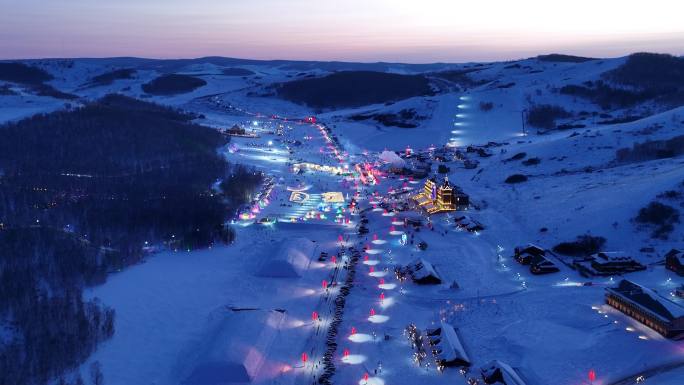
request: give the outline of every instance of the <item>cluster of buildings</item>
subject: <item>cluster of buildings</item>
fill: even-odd
[[[629,280],[622,279],[616,287],[605,288],[605,301],[609,305],[657,332],[667,338],[679,338],[684,337],[684,306],[650,289]],[[627,254],[620,252],[599,252],[587,257],[573,261],[573,266],[581,273],[586,276],[608,276],[619,275],[630,272],[645,270],[645,266]],[[530,266],[531,273],[537,273],[559,271],[551,262],[546,272],[547,251],[543,248],[532,244],[523,245],[514,249],[514,259],[521,264]],[[684,253],[678,250],[672,249],[666,256],[666,267],[680,275],[684,275]],[[534,271],[535,266],[542,269],[541,271]]]
[[[543,248],[533,244],[527,244],[529,245],[517,247],[514,250],[514,259],[521,264],[530,266],[530,272],[534,274],[542,274],[558,272],[559,268],[550,260],[546,256],[546,250]]]

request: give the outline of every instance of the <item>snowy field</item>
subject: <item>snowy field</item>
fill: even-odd
[[[202,77],[209,85],[183,95],[145,98],[203,114],[197,122],[221,129],[239,124],[259,135],[255,138],[234,138],[224,152],[229,161],[254,166],[275,181],[267,201],[232,224],[237,232],[236,244],[195,251],[163,251],[148,258],[146,262],[111,276],[105,284],[86,292],[116,310],[116,332],[81,368],[85,375],[90,362],[100,361],[107,384],[313,384],[325,373],[326,334],[333,323],[335,301],[352,269],[356,272],[334,338],[334,384],[466,384],[467,377],[479,377],[479,368],[494,359],[510,364],[529,385],[586,385],[589,370],[597,371],[596,385],[632,384],[642,374],[650,384],[684,385],[684,341],[669,340],[605,304],[604,291],[622,277],[586,278],[554,258],[561,271],[537,277],[511,257],[514,247],[531,241],[547,248],[585,233],[606,237],[606,248],[638,255],[648,268],[627,277],[681,303],[669,293],[684,281],[658,262],[670,248],[684,248],[683,226],[678,223],[669,241],[655,240],[631,221],[641,207],[684,181],[684,164],[681,157],[628,164],[615,163],[615,150],[648,140],[671,138],[684,132],[684,107],[625,124],[598,125],[588,121],[586,128],[539,135],[529,131],[523,134],[522,115],[527,96],[554,87],[591,80],[622,63],[623,59],[576,63],[543,63],[530,59],[511,69],[509,63],[493,63],[476,75],[494,81],[472,89],[353,109],[322,112],[316,117],[336,135],[343,148],[335,147],[321,125],[292,121],[315,114],[311,109],[273,98],[248,94],[261,84],[286,80],[292,73],[280,68],[244,66],[258,73],[260,78],[225,77],[214,64],[186,67],[181,72]],[[431,228],[405,226],[402,218],[421,214],[385,210],[378,205],[388,200],[390,188],[422,189],[422,182],[382,176],[375,185],[365,185],[357,178],[318,169],[293,172],[293,164],[309,163],[352,171],[355,163],[376,159],[380,151],[464,146],[499,142],[475,169],[464,169],[462,161],[447,160],[449,180],[469,193],[472,203],[466,214],[486,226],[476,234],[454,228],[455,213],[432,217]],[[404,328],[413,323],[420,329],[437,327],[443,320],[453,325],[473,365],[468,373],[416,365]],[[87,99],[118,91],[142,98],[140,84],[158,75],[151,68],[140,72],[135,80],[116,81],[110,86],[81,89],[79,80],[103,69],[84,61],[70,70],[62,69],[53,84]],[[428,118],[417,128],[386,127],[344,118],[363,111],[396,111],[413,107]],[[62,107],[50,97],[1,96],[3,122]],[[443,280],[436,286],[398,281],[393,270],[418,258],[431,262]],[[582,101],[555,94],[550,100],[577,109],[596,109]],[[345,204],[325,203],[327,192],[342,192]],[[527,182],[513,185],[503,181],[516,172],[529,176]],[[358,236],[359,211],[366,211],[368,233]],[[510,157],[525,152],[524,159],[539,158],[538,164],[526,166]],[[351,267],[349,246],[361,251],[361,259]],[[353,211],[346,206],[357,193],[359,206]],[[291,202],[294,192],[307,196],[303,202]],[[492,102],[493,110],[480,109],[483,102]],[[423,251],[415,246],[422,241],[429,246]],[[319,262],[321,251],[331,256]],[[401,243],[402,234],[414,242]],[[265,217],[267,224],[254,223]]]

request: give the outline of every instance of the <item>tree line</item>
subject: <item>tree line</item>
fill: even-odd
[[[79,108],[34,116],[21,121],[0,126],[0,288],[0,328],[8,327],[7,337],[0,340],[0,385],[43,384],[84,361],[100,342],[114,334],[114,311],[94,300],[83,301],[81,293],[84,287],[104,282],[108,273],[141,260],[145,245],[163,245],[167,247],[188,249],[208,246],[216,242],[233,242],[234,232],[224,225],[228,216],[248,201],[251,193],[261,182],[261,174],[241,165],[228,164],[218,151],[229,139],[212,129],[192,123],[195,115],[117,95],[110,95]]]

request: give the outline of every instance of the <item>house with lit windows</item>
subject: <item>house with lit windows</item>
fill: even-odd
[[[654,291],[628,280],[621,280],[617,287],[606,289],[605,299],[607,304],[663,335],[668,338],[674,338],[684,334],[684,307],[660,295]]]

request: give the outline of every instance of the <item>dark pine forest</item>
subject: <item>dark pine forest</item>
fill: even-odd
[[[83,287],[105,282],[107,274],[142,260],[146,246],[162,246],[174,249],[193,249],[219,242],[230,243],[235,234],[223,224],[248,198],[261,181],[261,175],[245,167],[226,163],[218,151],[229,140],[215,130],[192,123],[195,115],[117,95],[110,95],[82,107],[41,115],[0,126],[0,303],[0,385],[41,384],[80,364],[95,348],[97,344],[115,333],[115,312],[96,300],[82,300]],[[231,186],[225,192],[219,186]]]

